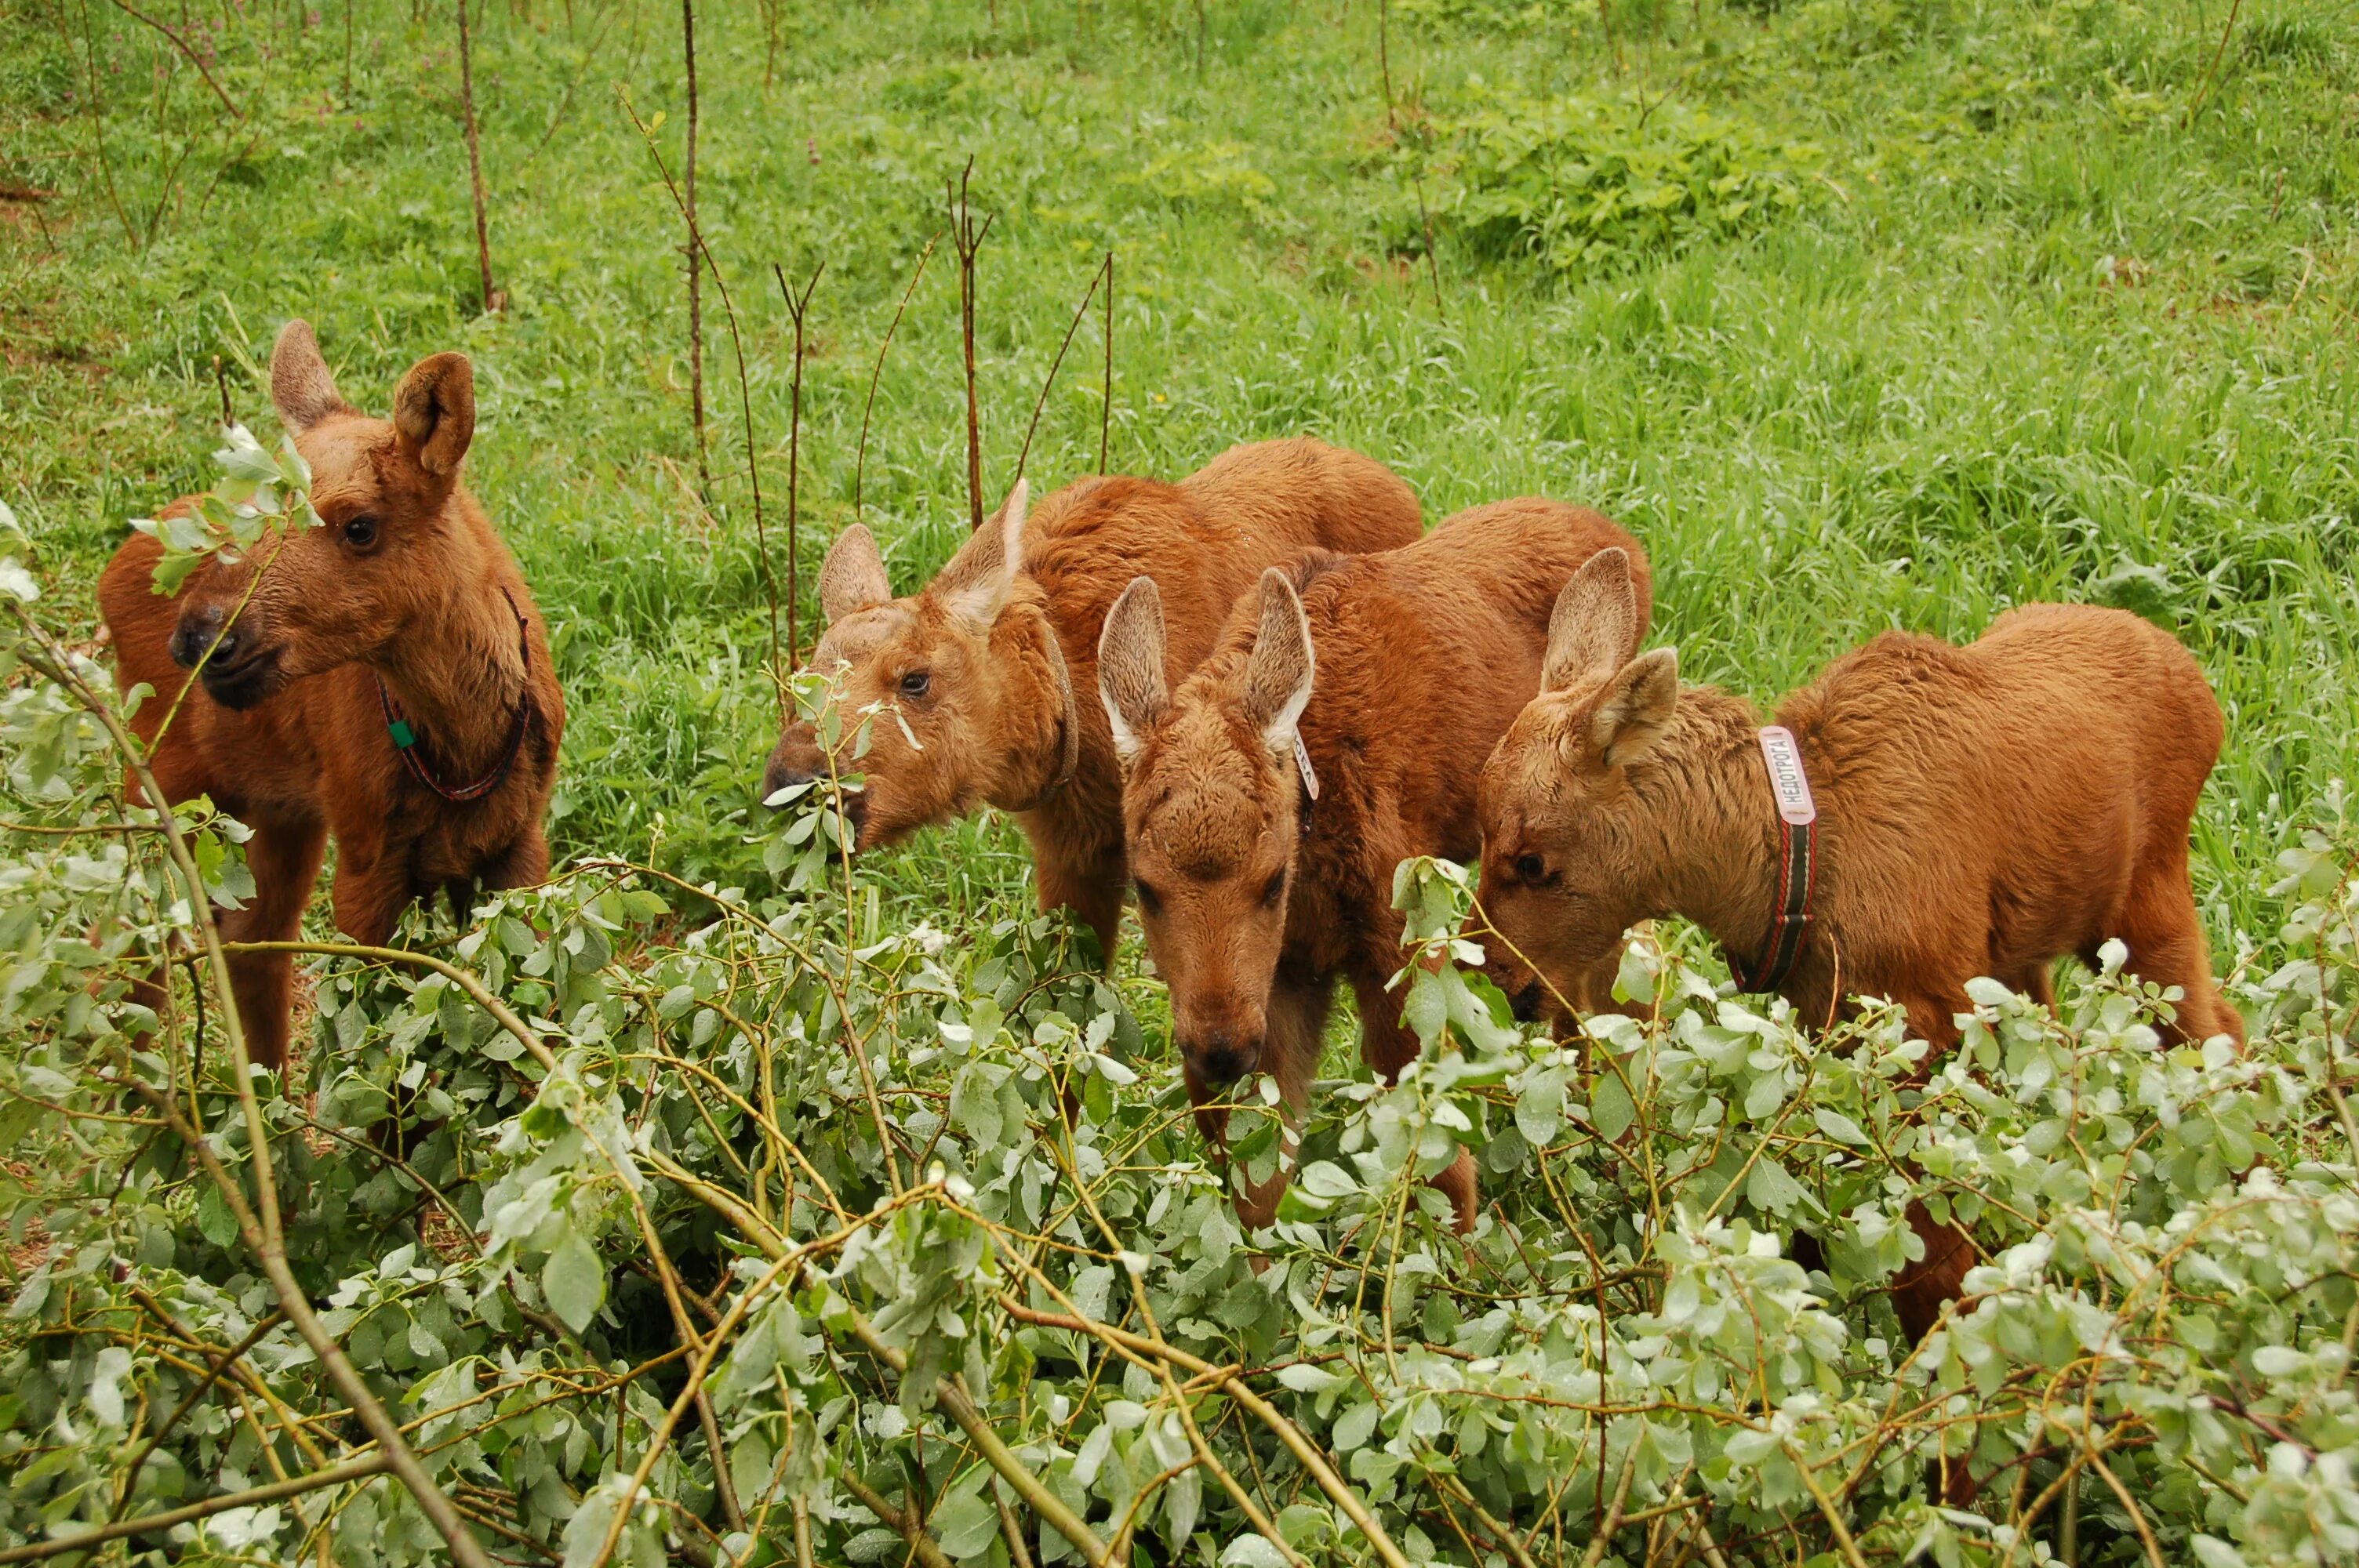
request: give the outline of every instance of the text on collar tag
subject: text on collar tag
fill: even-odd
[[[1321,787],[1305,743],[1298,730],[1293,739],[1293,754],[1306,790],[1311,800],[1315,802],[1320,798]]]
[[[1816,820],[1816,808],[1797,742],[1787,729],[1774,725],[1760,729],[1758,738],[1781,819],[1791,826],[1805,826]]]

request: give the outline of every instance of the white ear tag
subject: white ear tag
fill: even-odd
[[[1310,799],[1315,803],[1321,795],[1321,787],[1305,744],[1299,730],[1293,738],[1293,755],[1304,785]]]

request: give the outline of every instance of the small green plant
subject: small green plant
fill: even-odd
[[[1774,136],[1741,121],[1681,103],[1577,97],[1538,100],[1495,93],[1467,113],[1433,123],[1422,151],[1410,154],[1411,166],[1431,175],[1434,222],[1493,261],[1529,258],[1559,276],[1586,276],[1750,232],[1817,200],[1828,189],[1819,178],[1823,156],[1810,144]],[[1416,249],[1422,213],[1397,206],[1387,214],[1387,232],[1400,248]]]

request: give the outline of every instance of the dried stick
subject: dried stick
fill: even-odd
[[[1016,477],[1020,480],[1025,474],[1029,449],[1044,410],[1046,401],[1062,362],[1080,324],[1101,285],[1107,282],[1112,260],[1109,253],[1108,260],[1093,275],[1089,287],[1079,306],[1058,351],[1038,398],[1016,467]]]
[[[799,426],[804,367],[807,347],[807,315],[809,303],[826,265],[823,260],[815,268],[799,297],[790,288],[781,267],[774,263],[774,273],[794,323],[795,339],[790,407],[788,543],[788,557],[787,664],[776,666],[783,717],[787,698],[783,679],[788,668],[799,655],[799,563],[798,559],[799,515]]]
[[[977,396],[974,337],[976,312],[975,256],[996,214],[986,216],[980,229],[975,226],[967,190],[973,161],[971,156],[952,192],[945,182],[951,214],[951,230],[961,269],[961,295],[967,422],[968,479],[971,530],[979,531],[984,523],[984,506],[981,469],[979,408]]]
[[[701,496],[710,505],[711,485],[707,457],[703,390],[700,255],[702,241],[698,221],[697,185],[699,104],[694,34],[693,0],[681,0],[683,48],[686,75],[687,112],[683,213],[688,232],[688,301],[690,345],[691,409]]]
[[[855,465],[854,521],[861,521],[864,459],[871,417],[885,361],[903,316],[942,232],[938,230],[926,244],[880,345],[864,406]]]
[[[462,76],[462,99],[468,154],[484,313],[494,314],[501,308],[501,299],[495,286],[488,241],[486,200],[482,168],[479,131],[472,84],[472,47],[468,0],[457,0],[459,50]]]

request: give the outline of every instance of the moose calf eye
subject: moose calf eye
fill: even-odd
[[[1267,908],[1275,908],[1280,901],[1286,887],[1286,871],[1282,868],[1271,875],[1262,892],[1262,904]]]
[[[1159,914],[1162,905],[1160,894],[1149,884],[1142,881],[1136,884],[1140,905],[1143,912],[1150,915]]]
[[[921,698],[927,695],[930,686],[930,675],[928,671],[917,670],[907,673],[900,677],[898,687],[901,695],[911,699]]]
[[[1545,864],[1540,856],[1533,854],[1526,854],[1518,857],[1514,863],[1517,877],[1526,883],[1538,884],[1545,878]]]
[[[373,546],[377,540],[379,524],[375,517],[364,514],[351,519],[343,525],[342,535],[345,542],[354,547],[364,549]]]

